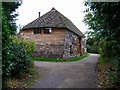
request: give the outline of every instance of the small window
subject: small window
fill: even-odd
[[[44,34],[51,34],[52,32],[52,28],[45,28],[44,30]]]
[[[41,28],[35,28],[34,30],[34,34],[41,34]]]
[[[70,55],[73,54],[73,45],[70,45]]]

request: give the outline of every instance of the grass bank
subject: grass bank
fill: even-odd
[[[91,54],[86,54],[86,55],[79,57],[66,60],[55,59],[43,58],[30,58],[31,61],[39,61],[52,62],[68,62],[80,60],[84,58],[89,56]]]

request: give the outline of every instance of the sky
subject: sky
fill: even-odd
[[[38,13],[39,11],[41,16],[43,15],[52,9],[53,7],[61,13],[66,17],[71,20],[76,27],[81,31],[82,31],[84,34],[87,29],[88,31],[88,26],[84,26],[86,25],[82,22],[84,18],[85,14],[85,13],[82,12],[84,11],[86,7],[85,7],[83,2],[85,1],[83,0],[23,0],[22,4],[16,11],[18,12],[19,16],[17,18],[18,20],[16,21],[17,25],[24,26],[36,19],[37,19],[39,15]]]

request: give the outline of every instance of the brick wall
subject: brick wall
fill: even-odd
[[[63,29],[52,29],[52,33],[50,34],[34,34],[34,29],[28,29],[30,30],[25,30],[21,33],[23,38],[25,38],[30,39],[35,41],[36,45],[36,50],[37,51],[33,52],[32,57],[40,57],[55,58],[63,58],[64,48],[65,32],[65,30]],[[43,28],[42,29],[43,31]]]
[[[80,56],[80,53],[77,52],[77,43],[79,39],[78,35],[77,35],[74,33],[65,29],[52,29],[52,33],[50,34],[34,34],[34,29],[28,29],[30,30],[25,30],[21,33],[23,38],[25,38],[30,39],[35,41],[36,45],[36,51],[32,53],[32,57],[41,57],[52,58],[56,58],[65,59],[72,58]],[[81,50],[82,54],[84,54],[83,52],[84,44],[85,44],[82,38],[81,45]],[[70,46],[71,48],[70,44],[71,45],[73,46],[73,52],[71,55],[70,50]],[[43,33],[43,29],[42,27],[42,31]]]

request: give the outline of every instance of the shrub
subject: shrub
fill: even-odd
[[[113,58],[117,56],[120,50],[119,47],[120,47],[119,43],[113,40],[111,41],[103,41],[101,44],[101,49],[99,49],[99,51],[103,57]]]
[[[87,52],[92,53],[99,53],[98,48],[97,42],[95,38],[88,38],[86,44]]]
[[[101,57],[102,55],[103,57],[102,49],[100,46],[98,50]]]
[[[35,42],[32,40],[19,38],[17,36],[13,36],[11,37],[13,41],[14,42],[18,42],[19,44],[22,43],[24,45],[25,49],[27,52],[27,54],[31,55],[31,53],[35,50],[36,46]]]
[[[99,53],[98,48],[98,47],[94,45],[90,46],[91,45],[86,45],[87,51],[87,52],[92,53]]]
[[[120,46],[119,42],[112,40],[110,41],[103,41],[101,44],[101,48],[99,49],[101,56],[105,58],[109,58],[109,62],[113,63],[112,64],[111,68],[110,66],[111,70],[110,68],[110,73],[109,74],[113,77],[110,79],[112,83],[114,86],[114,87],[118,86],[116,87],[120,86],[120,77],[119,79],[120,75],[120,54],[117,54],[120,52],[120,48],[119,50]],[[105,60],[102,61],[105,62]]]
[[[20,44],[22,43],[18,44],[17,42],[11,42],[9,46],[9,51],[10,49],[11,54],[10,58],[7,60],[3,60],[3,68],[2,66],[3,74],[3,81],[5,81],[10,77],[17,77],[17,75],[19,75],[25,70],[29,67],[30,67],[31,63],[30,59],[29,61],[29,55],[28,57],[27,53],[24,48],[24,45]]]
[[[120,87],[120,56],[118,56],[114,57],[111,61],[111,62],[114,66],[112,68],[112,73],[111,71],[112,78],[112,82],[115,86],[116,85]]]
[[[2,67],[3,65],[2,69],[3,73],[3,82],[5,81],[10,77],[14,77],[18,75],[22,74],[22,72],[26,71],[28,67],[32,66],[31,65],[31,61],[29,60],[29,56],[32,52],[33,51],[35,50],[35,45],[34,41],[30,40],[26,40],[19,38],[17,36],[13,36],[11,37],[12,41],[6,46],[7,47],[3,49],[7,51],[3,52],[3,54],[8,55],[7,58],[8,59],[4,59],[3,57]]]

